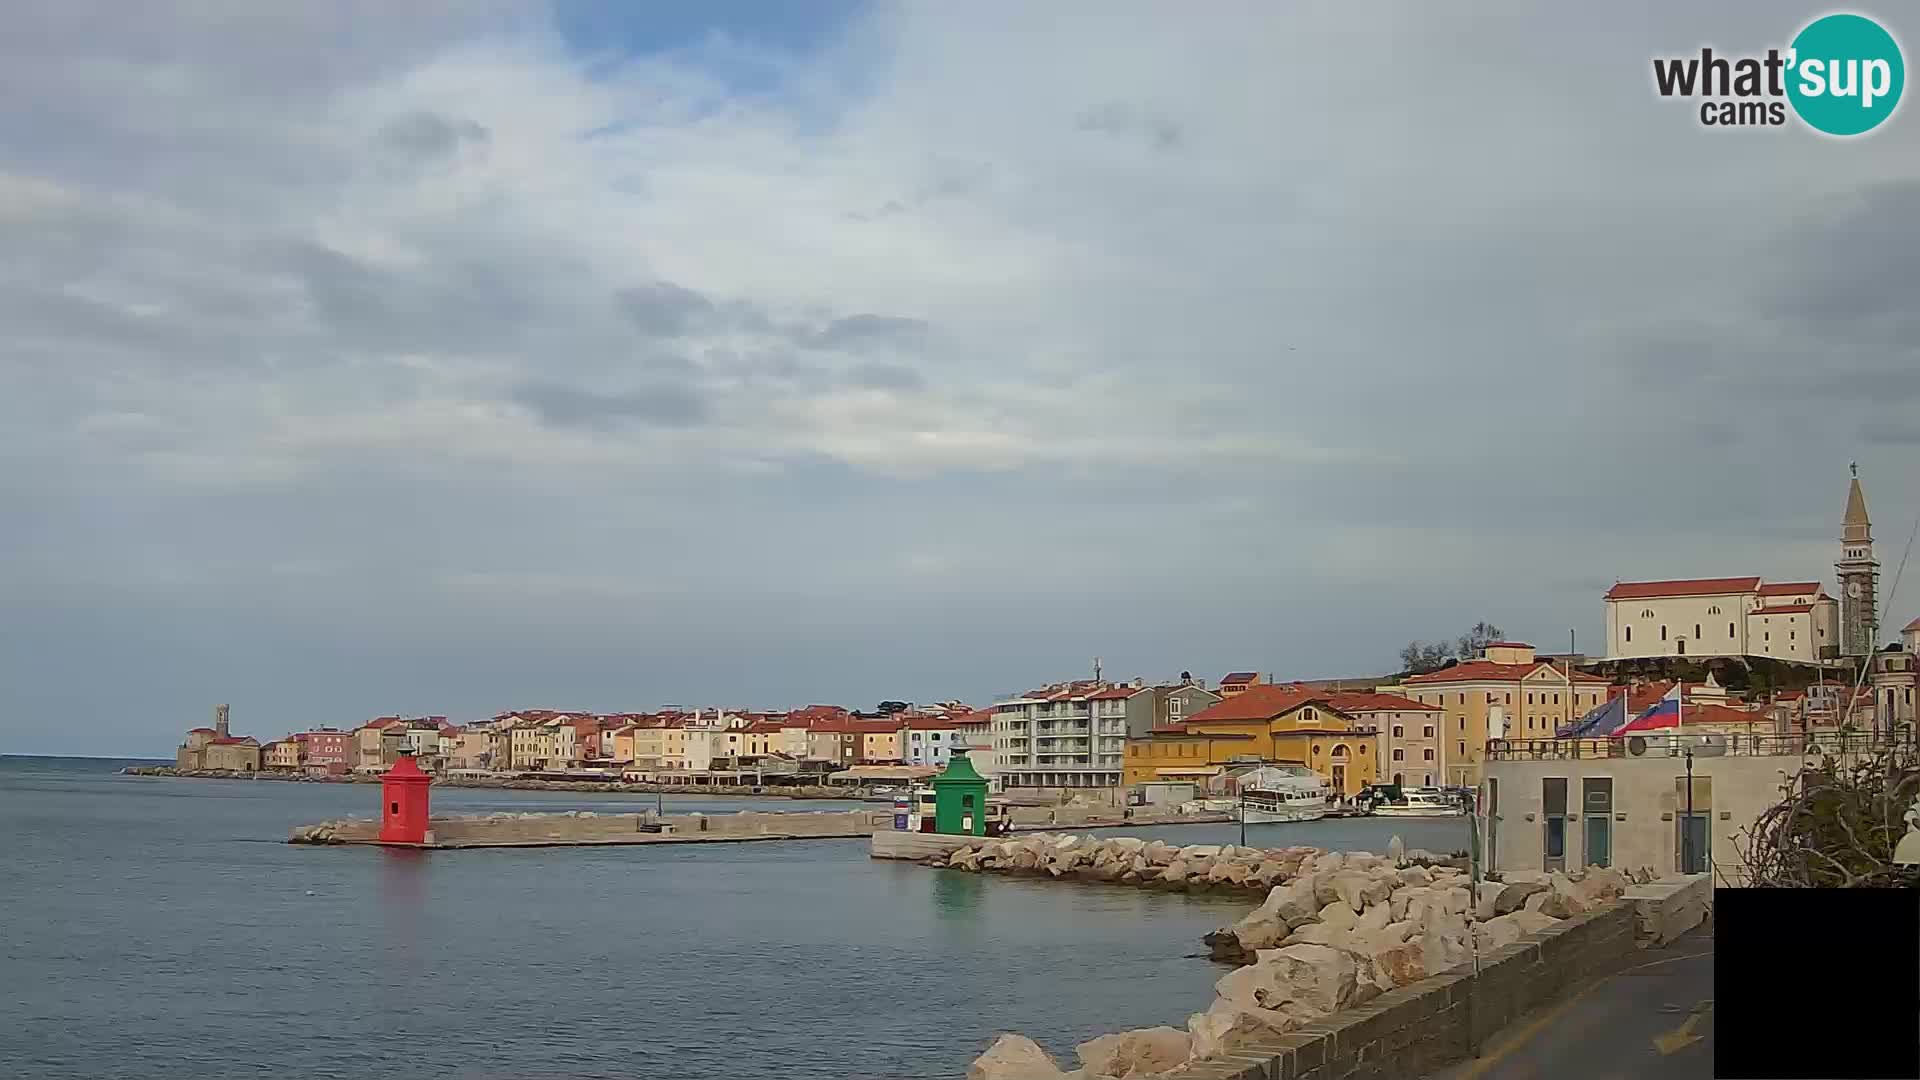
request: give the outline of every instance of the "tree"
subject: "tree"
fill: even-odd
[[[1453,660],[1464,661],[1473,659],[1482,653],[1487,645],[1502,639],[1503,633],[1499,627],[1481,620],[1451,643],[1413,640],[1399,652],[1403,672],[1410,674],[1423,674],[1438,670]]]
[[[1408,643],[1399,653],[1403,672],[1411,674],[1423,674],[1438,670],[1453,658],[1453,646],[1443,642],[1424,642],[1417,640]]]
[[[1479,656],[1489,644],[1502,640],[1504,635],[1500,628],[1486,621],[1479,621],[1456,640],[1455,654],[1458,659],[1465,661]]]

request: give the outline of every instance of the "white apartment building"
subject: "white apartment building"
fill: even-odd
[[[1139,688],[1113,686],[1099,682],[1075,682],[1048,687],[994,705],[991,729],[994,769],[1005,787],[1118,787],[1121,783],[1127,733],[1127,701]]]

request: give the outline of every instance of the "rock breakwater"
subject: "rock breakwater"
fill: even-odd
[[[968,1069],[969,1080],[1046,1080],[1154,1077],[1232,1049],[1246,1040],[1278,1035],[1442,972],[1620,898],[1630,884],[1653,879],[1652,871],[1590,868],[1569,873],[1511,873],[1476,885],[1462,866],[1416,851],[1399,858],[1309,849],[1171,848],[1118,838],[1095,842],[1063,836],[1035,848],[1033,838],[954,851],[946,861],[957,869],[1074,876],[1159,887],[1265,889],[1263,903],[1236,922],[1205,937],[1213,958],[1241,965],[1215,982],[1216,998],[1205,1010],[1189,1016],[1185,1031],[1162,1027],[1107,1036],[1079,1045],[1080,1068],[1066,1073],[1025,1036],[1005,1034]]]

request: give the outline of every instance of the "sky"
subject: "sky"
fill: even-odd
[[[116,3],[15,4],[1,17],[0,318],[0,752],[162,755],[226,701],[236,730],[265,736],[395,712],[473,718],[520,706],[611,710],[989,699],[1062,678],[1258,670],[1302,678],[1387,672],[1409,638],[1450,638],[1482,618],[1545,648],[1596,644],[1614,580],[1745,574],[1831,580],[1849,462],[1859,462],[1889,581],[1920,504],[1920,125],[1911,102],[1872,135],[1842,142],[1797,127],[1711,130],[1652,90],[1651,57],[1782,45],[1819,9],[1803,5],[1513,5],[1461,20],[1425,4],[963,4]],[[1920,616],[1920,582],[1906,583],[1888,622]],[[1920,20],[1896,8],[1886,24],[1920,42]]]

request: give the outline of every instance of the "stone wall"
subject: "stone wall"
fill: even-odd
[[[1181,1080],[1381,1080],[1425,1075],[1471,1054],[1472,1040],[1481,1043],[1524,1014],[1559,999],[1578,986],[1622,968],[1635,951],[1635,910],[1626,901],[1615,901],[1482,955],[1479,976],[1460,970],[1433,976],[1281,1035],[1247,1040],[1229,1052],[1196,1061],[1164,1076]]]

